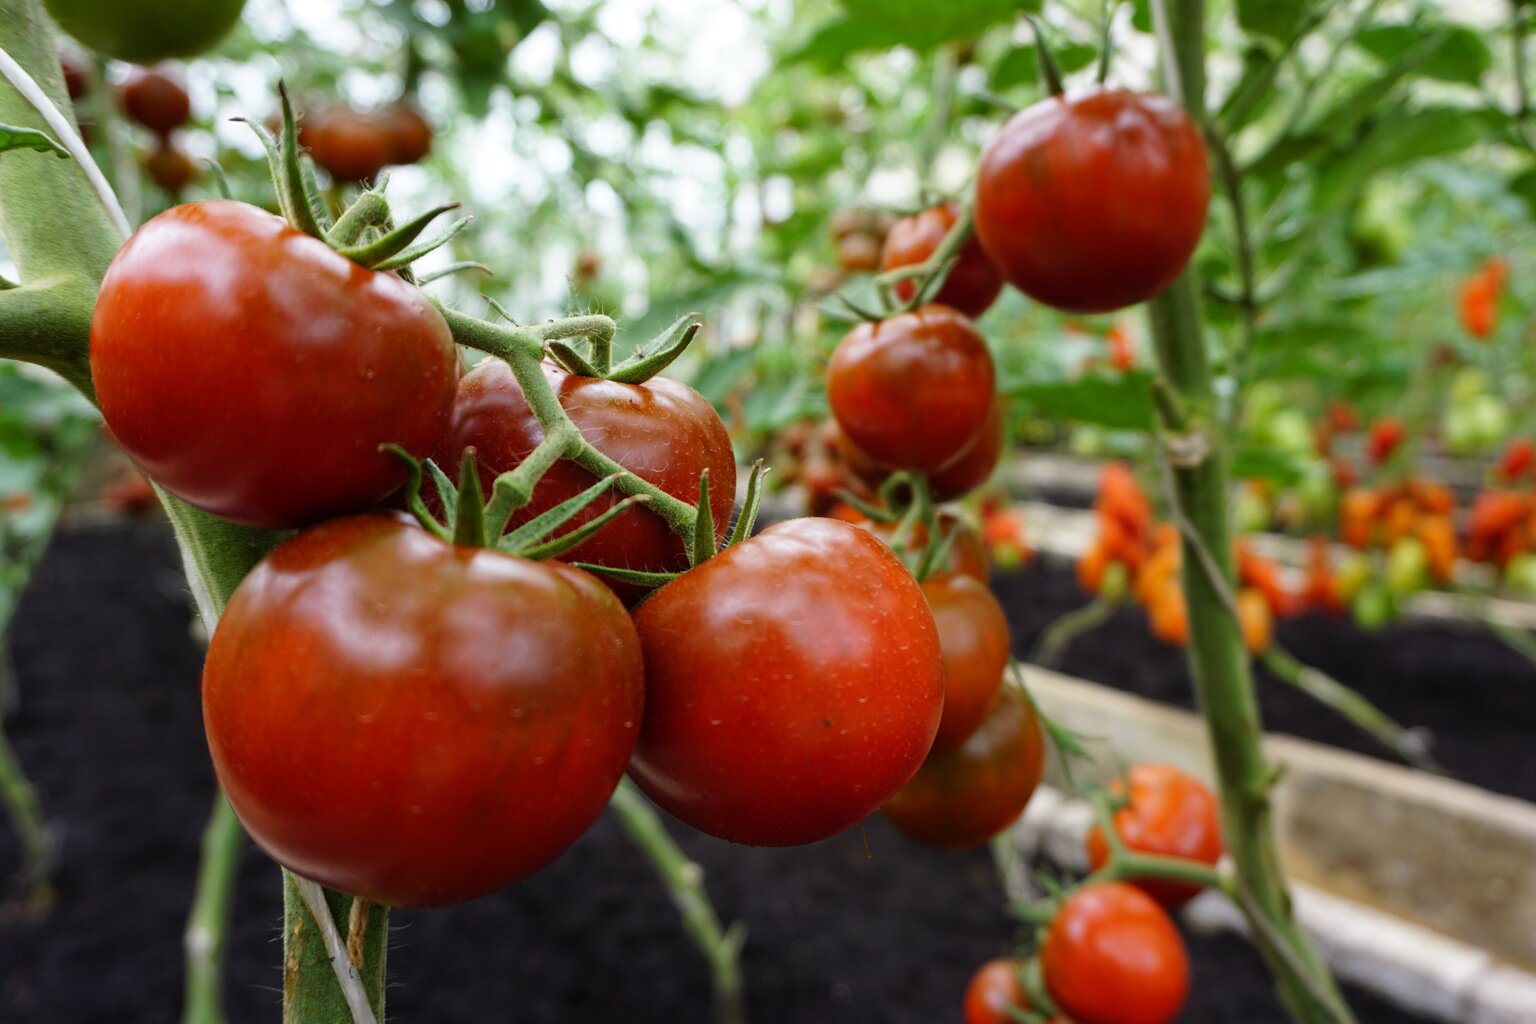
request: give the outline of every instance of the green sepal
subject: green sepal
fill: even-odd
[[[1038,20],[1032,14],[1022,15],[1032,28],[1037,53],[1041,80],[1051,96],[1061,96],[1065,90],[1060,68],[1045,39],[1044,31]]]
[[[412,250],[408,249],[432,221],[443,214],[458,207],[458,203],[447,203],[434,208],[373,240],[355,245],[336,247],[340,254],[365,267],[382,270],[409,263],[409,258],[402,263],[394,262]],[[362,230],[355,223],[348,226],[358,231],[359,238]]]
[[[457,520],[458,490],[435,461],[429,458],[425,461],[424,466],[438,493],[443,510],[444,521],[449,524]]]
[[[564,341],[557,340],[546,343],[546,349],[557,364],[570,373],[577,376],[597,378],[601,376],[600,371],[571,345]]]
[[[423,286],[453,274],[465,271],[472,270],[482,273],[488,276],[494,276],[494,270],[487,265],[474,261],[458,261],[426,274],[420,275],[417,279],[418,286]]]
[[[701,328],[697,313],[690,313],[678,319],[653,340],[640,347],[632,357],[611,370],[606,376],[611,381],[628,384],[642,384],[667,368],[689,347]]]
[[[923,551],[914,574],[915,578],[921,582],[931,577],[938,567],[945,564],[954,545],[957,531],[952,530],[947,533],[934,527],[929,532],[929,540]]]
[[[397,457],[404,464],[407,478],[404,488],[405,499],[408,512],[429,532],[440,539],[446,541],[450,539],[450,533],[443,524],[436,519],[427,508],[421,495],[423,479],[421,463],[400,445],[391,443],[380,446],[381,450]],[[427,465],[435,467],[429,460]]]
[[[764,490],[763,481],[767,471],[761,458],[753,466],[749,477],[742,508],[734,526],[725,544],[727,548],[735,545],[751,536],[760,508]]]
[[[602,530],[631,507],[650,501],[646,495],[634,495],[620,501],[586,524],[536,546],[515,553],[522,557],[539,560],[558,556],[578,546]]]
[[[215,159],[208,159],[204,161],[207,165],[214,178],[216,191],[223,200],[233,200],[234,196],[226,173],[220,163]]]
[[[895,521],[899,517],[893,513],[888,505],[877,505],[858,496],[846,489],[838,489],[835,493],[838,499],[875,522],[887,523]]]
[[[624,569],[583,562],[570,563],[573,567],[610,578],[616,581],[653,589],[667,584],[679,577],[679,573],[652,572]]]
[[[694,533],[690,547],[690,564],[696,566],[702,564],[717,553],[715,530],[710,500],[709,479],[709,471],[707,467],[700,474],[699,501],[694,521]]]
[[[297,135],[292,107],[284,81],[279,80],[278,84],[281,112],[280,138],[276,139],[261,125],[249,122],[266,151],[280,210],[291,226],[316,238],[324,238],[322,223],[311,203],[306,189],[297,140]]]
[[[444,245],[468,226],[473,220],[473,216],[465,216],[455,221],[439,235],[409,247],[392,257],[374,265],[372,269],[383,271],[394,270],[404,271],[411,263],[436,250]]]
[[[485,502],[477,468],[474,447],[466,447],[462,453],[459,479],[457,509],[454,518],[453,542],[459,546],[482,547],[487,545],[485,517]]]
[[[620,477],[627,474],[616,473],[600,480],[583,491],[535,517],[504,536],[495,544],[500,550],[514,552],[530,548],[540,543],[554,531],[583,511],[589,506]]]
[[[391,212],[383,193],[389,180],[386,173],[376,186],[363,192],[342,214],[327,232],[326,239],[332,246],[341,247],[355,245],[369,228],[382,227],[390,221]]]

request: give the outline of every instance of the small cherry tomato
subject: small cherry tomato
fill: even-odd
[[[937,752],[958,747],[981,725],[997,698],[1010,658],[1010,637],[1007,619],[1000,604],[986,585],[965,574],[945,573],[929,577],[920,584],[933,612],[939,635],[944,668],[945,690],[943,718],[932,748]]]
[[[698,501],[700,473],[709,469],[712,517],[719,540],[726,536],[735,499],[736,464],[729,436],[715,409],[701,395],[679,382],[659,377],[634,385],[572,375],[546,362],[542,372],[563,408],[588,442],[617,463],[675,497],[691,503]],[[475,448],[482,485],[488,489],[496,476],[514,468],[544,439],[543,431],[506,361],[486,359],[460,380],[449,426],[437,448],[435,461],[453,471],[467,448]],[[651,572],[681,571],[689,565],[685,543],[656,512],[637,507],[626,511],[597,534],[563,555],[562,559]],[[561,460],[542,476],[529,503],[513,516],[508,526],[515,528],[589,488],[598,479],[572,462]],[[568,530],[590,521],[623,498],[611,493],[600,498],[569,523]],[[638,600],[645,592],[637,587],[609,582],[625,600]]]
[[[837,423],[853,444],[886,466],[929,472],[940,470],[958,460],[977,439],[992,410],[995,376],[991,354],[968,318],[945,306],[927,305],[911,313],[857,326],[839,343],[827,367],[828,400]]]
[[[234,201],[207,201],[176,206],[143,225],[114,258],[104,277],[92,321],[90,363],[97,400],[110,430],[133,460],[166,489],[199,508],[246,525],[286,529],[373,506],[404,482],[401,464],[379,446],[395,442],[419,457],[428,455],[448,424],[459,367],[457,351],[444,318],[417,289],[395,274],[366,269],[265,211]]]
[[[931,753],[913,778],[883,805],[881,813],[905,834],[918,841],[943,848],[962,849],[983,844],[1019,818],[1040,783],[1044,762],[1044,739],[1038,719],[1026,695],[1014,686],[1003,686],[982,724],[958,748]]]
[[[1028,1008],[1027,998],[1019,980],[1022,962],[1015,958],[996,958],[985,963],[974,973],[967,987],[964,1000],[965,1024],[1016,1024],[1010,1009],[1024,1010]]]
[[[204,720],[217,777],[246,830],[273,858],[305,877],[370,900],[397,906],[431,906],[475,898],[524,878],[567,849],[600,814],[622,775],[639,733],[645,681],[638,637],[624,608],[597,580],[575,569],[442,542],[403,517],[373,515],[331,520],[276,547],[237,588],[214,634],[203,675]]]
[[[1077,96],[1051,96],[1012,116],[984,152],[977,172],[975,218],[981,244],[1005,279],[1036,300],[1070,312],[1105,312],[1147,300],[1169,286],[1185,268],[1203,232],[1211,187],[1205,148],[1196,125],[1177,102],[1162,96],[1098,89]]]
[[[931,747],[943,712],[943,663],[932,613],[916,581],[890,550],[865,530],[834,520],[807,518],[780,523],[706,561],[655,592],[634,614],[646,663],[646,705],[640,740],[629,772],[655,803],[694,828],[735,842],[769,846],[796,845],[822,840],[862,820],[911,779]]]
[[[420,111],[408,103],[401,102],[383,111],[377,116],[389,141],[388,163],[394,165],[408,165],[418,163],[430,152],[433,136],[431,127]]]
[[[877,237],[863,233],[853,233],[840,238],[837,242],[839,262],[844,270],[852,273],[872,271],[878,269],[880,261],[881,243]]]
[[[337,107],[311,118],[305,130],[305,142],[316,164],[337,182],[370,182],[390,161],[392,140],[385,127],[375,117],[343,107]]]
[[[1186,998],[1189,981],[1188,957],[1180,935],[1165,911],[1140,889],[1124,883],[1091,884],[1073,892],[1062,904],[1046,935],[1039,954],[1045,986],[1064,1014],[1077,1024],[1168,1024],[1176,1018]]]
[[[1402,422],[1394,417],[1385,417],[1374,422],[1371,426],[1368,439],[1368,456],[1373,465],[1379,465],[1388,460],[1396,451],[1405,437],[1405,428]]]
[[[171,195],[176,196],[199,176],[197,166],[190,158],[167,139],[162,138],[159,144],[145,157],[144,166],[147,173],[157,186]]]
[[[991,306],[1000,293],[1003,281],[973,233],[961,248],[953,267],[932,301],[951,307],[972,318],[979,317]],[[945,203],[895,222],[886,237],[881,259],[881,270],[888,270],[922,263],[935,252],[958,219],[959,211],[954,203]],[[897,297],[904,302],[911,299],[919,282],[910,279],[899,282],[893,287]]]
[[[1536,443],[1528,438],[1516,438],[1509,442],[1502,456],[1498,470],[1499,475],[1505,482],[1511,482],[1531,473],[1536,466]]]
[[[1216,797],[1200,780],[1173,766],[1161,764],[1140,764],[1132,767],[1125,778],[1115,780],[1109,788],[1112,795],[1125,798],[1125,805],[1115,812],[1113,822],[1120,840],[1133,852],[1186,859],[1214,866],[1224,853]],[[1178,909],[1201,892],[1198,886],[1155,879],[1134,880],[1134,883],[1170,911]],[[1096,826],[1088,833],[1087,848],[1091,867],[1096,871],[1108,859],[1108,848],[1102,830]]]
[[[191,115],[190,99],[184,83],[175,75],[165,69],[135,67],[130,70],[128,78],[119,86],[119,97],[122,108],[128,117],[159,135],[164,136],[187,123]]]

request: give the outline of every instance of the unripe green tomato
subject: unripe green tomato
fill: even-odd
[[[1314,461],[1308,465],[1296,489],[1308,521],[1314,522],[1324,520],[1331,515],[1337,500],[1337,494],[1331,465],[1324,461]]]
[[[1340,600],[1347,603],[1352,602],[1361,590],[1370,580],[1372,573],[1371,561],[1368,556],[1358,552],[1351,552],[1340,564],[1335,571],[1334,584]]]
[[[1429,581],[1429,553],[1422,541],[1415,537],[1403,537],[1396,541],[1389,550],[1383,577],[1387,591],[1395,597],[1405,597],[1425,588]]]
[[[1522,552],[1511,558],[1504,571],[1504,586],[1509,590],[1520,594],[1536,596],[1536,554]]]
[[[1269,501],[1253,487],[1244,486],[1238,489],[1234,504],[1234,527],[1240,535],[1262,532],[1269,528],[1273,517]]]
[[[44,0],[48,11],[65,31],[90,48],[108,56],[145,66],[176,57],[190,57],[202,54],[224,38],[239,20],[246,0],[74,0]]]
[[[1308,458],[1315,452],[1315,441],[1313,427],[1306,414],[1297,409],[1291,408],[1278,411],[1267,420],[1265,433],[1267,441],[1280,452]]]
[[[1413,231],[1407,204],[1401,196],[1402,189],[1392,182],[1379,179],[1366,192],[1356,210],[1350,228],[1350,239],[1379,263],[1398,263],[1412,241]]]
[[[1478,428],[1469,404],[1449,404],[1441,419],[1441,437],[1446,450],[1453,455],[1462,456],[1471,455],[1478,447]]]
[[[1484,452],[1494,447],[1504,439],[1509,430],[1509,417],[1507,405],[1495,395],[1483,394],[1473,399],[1468,406],[1473,428],[1474,452]]]
[[[1069,446],[1071,453],[1080,457],[1089,458],[1098,458],[1106,454],[1107,448],[1104,432],[1098,428],[1090,426],[1082,426],[1075,429],[1072,433]]]
[[[1482,371],[1474,367],[1463,367],[1454,375],[1450,388],[1450,398],[1453,403],[1465,403],[1487,391],[1487,380]]]
[[[1363,630],[1372,631],[1381,629],[1396,619],[1398,612],[1395,600],[1381,583],[1373,580],[1360,588],[1351,603],[1351,611],[1356,622]]]

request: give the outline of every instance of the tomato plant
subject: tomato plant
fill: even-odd
[[[1168,1024],[1177,1017],[1189,989],[1189,961],[1182,941],[1168,914],[1139,888],[1121,883],[1088,884],[1065,899],[1051,924],[1039,952],[1045,986],[1067,1016],[1079,1024]]]
[[[480,896],[529,875],[568,847],[600,813],[619,780],[638,736],[645,684],[638,637],[624,609],[606,588],[579,570],[446,543],[403,519],[375,515],[339,519],[311,528],[277,548],[237,588],[212,640],[203,677],[204,720],[218,780],[248,832],[274,859],[307,877],[390,906],[438,905]]]
[[[391,442],[424,456],[448,426],[458,372],[458,356],[444,319],[420,292],[395,274],[369,270],[258,208],[226,200],[179,205],[145,224],[118,253],[105,276],[91,324],[90,372],[103,415],[123,448],[163,487],[194,505],[242,524],[271,528],[293,527],[370,507],[405,479],[398,462],[378,448]]]
[[[1070,312],[1105,312],[1146,300],[1166,288],[1185,268],[1204,229],[1211,179],[1199,130],[1179,105],[1162,96],[1098,89],[1075,95],[1050,97],[1013,116],[983,153],[977,172],[975,216],[977,235],[988,256],[1007,281],[1037,300]]]
[[[1126,802],[1114,813],[1114,828],[1121,842],[1131,851],[1192,860],[1214,866],[1224,852],[1216,798],[1202,782],[1177,768],[1161,764],[1141,764],[1132,767],[1125,777],[1111,784],[1110,794]],[[1199,894],[1199,888],[1188,884],[1152,879],[1135,883],[1167,909],[1174,910]],[[1096,869],[1108,860],[1108,847],[1102,830],[1096,827],[1088,834],[1087,847],[1091,866]]]
[[[922,591],[898,559],[867,531],[833,520],[799,519],[778,524],[706,561],[656,592],[635,614],[646,662],[646,709],[630,773],[649,797],[680,820],[712,835],[753,845],[795,845],[825,838],[862,820],[913,776],[931,747],[943,712],[943,668],[937,631]]]

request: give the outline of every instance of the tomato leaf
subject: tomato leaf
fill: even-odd
[[[1022,11],[1039,11],[1041,0],[970,0],[964,3],[935,3],[930,0],[843,0],[844,15],[821,25],[803,44],[787,53],[785,61],[805,60],[834,68],[854,53],[900,46],[926,52],[952,40],[974,38],[996,24],[1010,21]]]
[[[1042,415],[1089,423],[1116,429],[1150,431],[1154,425],[1154,407],[1151,388],[1152,376],[1147,371],[1125,373],[1095,373],[1074,380],[1045,382],[1019,382],[1000,390]]]
[[[1238,21],[1243,30],[1251,35],[1265,36],[1282,41],[1291,38],[1297,31],[1311,4],[1294,0],[1237,0],[1236,7]]]
[[[50,152],[62,158],[68,158],[68,153],[63,146],[45,133],[32,129],[4,124],[0,124],[0,152],[23,149],[46,153]]]
[[[1443,41],[1425,60],[1413,69],[1414,74],[1429,78],[1475,86],[1492,66],[1493,55],[1488,45],[1479,33],[1465,26],[1416,22],[1412,23],[1384,23],[1368,27],[1353,39],[1356,45],[1380,60],[1389,61],[1408,50],[1419,40],[1433,33],[1443,34]]]

